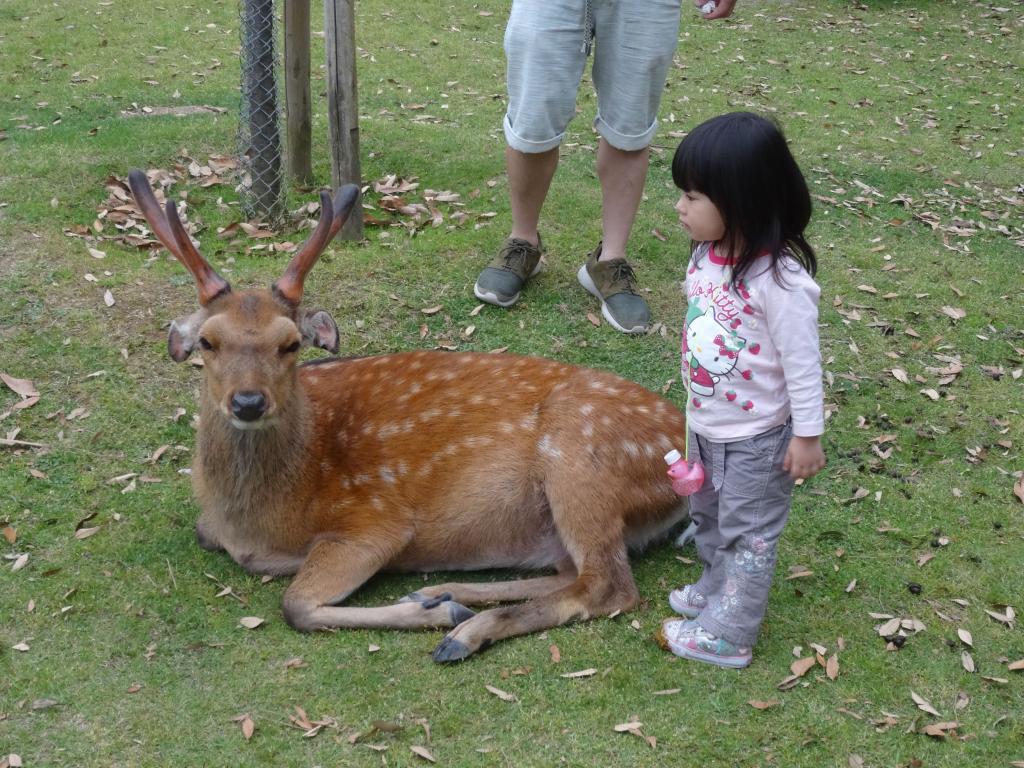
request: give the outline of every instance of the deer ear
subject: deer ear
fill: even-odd
[[[200,310],[171,322],[168,334],[168,353],[175,362],[182,362],[187,359],[196,346],[199,336],[199,331],[206,314],[205,310]]]
[[[337,326],[332,316],[324,310],[316,310],[303,313],[299,325],[304,343],[323,349],[335,354],[339,351],[339,334]]]

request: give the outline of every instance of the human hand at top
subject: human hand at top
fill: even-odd
[[[783,470],[787,472],[795,479],[806,479],[816,474],[826,465],[826,458],[821,443],[820,436],[808,437],[793,436],[790,442],[783,461]]]
[[[713,11],[702,13],[704,20],[711,20],[725,18],[731,15],[737,0],[712,0],[716,3]],[[703,9],[710,0],[694,0],[695,6],[699,9]]]

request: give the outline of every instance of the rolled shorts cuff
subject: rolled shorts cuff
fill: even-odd
[[[593,125],[596,131],[612,146],[622,151],[635,151],[643,149],[650,145],[657,130],[657,120],[653,121],[649,128],[640,134],[634,135],[623,134],[613,129],[599,114],[595,117]]]
[[[546,152],[559,146],[565,138],[565,132],[561,133],[551,139],[543,141],[530,141],[516,134],[512,127],[507,112],[503,119],[503,127],[506,140],[509,147],[523,153],[529,154]]]

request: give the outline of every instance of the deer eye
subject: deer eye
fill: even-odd
[[[300,341],[296,340],[290,344],[280,349],[280,354],[284,355],[296,353],[300,347]]]
[[[199,341],[199,345],[202,350],[209,351],[213,349],[213,346],[209,340],[204,336],[200,336]]]

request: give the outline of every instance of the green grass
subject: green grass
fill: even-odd
[[[630,339],[588,322],[595,303],[575,283],[575,270],[600,235],[599,192],[593,168],[593,96],[586,84],[542,223],[550,263],[511,311],[473,311],[472,281],[505,234],[509,220],[500,123],[504,101],[502,35],[508,4],[416,4],[366,0],[356,6],[363,180],[416,176],[423,188],[457,191],[468,219],[420,229],[368,226],[364,244],[335,243],[309,278],[306,296],[338,319],[344,352],[378,353],[444,345],[545,355],[616,372],[680,401],[678,353],[685,241],[676,228],[669,165],[679,133],[722,110],[770,110],[782,123],[817,199],[810,237],[819,251],[828,428],[826,470],[797,491],[755,664],[740,674],[674,660],[652,642],[670,588],[697,574],[665,543],[633,566],[645,603],[635,612],[506,641],[464,664],[439,668],[428,657],[441,634],[362,631],[301,635],[286,628],[278,605],[287,581],[262,582],[192,539],[196,510],[183,469],[190,462],[199,372],[166,357],[164,323],[193,309],[195,293],[179,264],[100,240],[107,259],[97,262],[67,230],[93,224],[108,175],[234,152],[238,109],[238,15],[234,2],[195,6],[10,0],[0,8],[0,371],[35,382],[41,401],[0,419],[3,434],[49,446],[41,450],[0,448],[0,524],[17,530],[4,556],[30,555],[24,569],[0,560],[0,755],[19,754],[25,765],[417,765],[411,746],[426,746],[441,765],[606,765],[847,766],[856,754],[869,766],[1005,766],[1024,759],[1024,678],[1005,663],[1024,657],[1024,634],[985,615],[1006,603],[1024,611],[1024,508],[1011,491],[1022,470],[1024,225],[1021,3],[743,0],[728,23],[703,24],[684,2],[681,44],[668,84],[646,192],[631,246],[642,284],[665,333]],[[214,234],[234,219],[232,184],[205,189],[186,184],[205,254],[237,284],[269,284],[285,261]],[[778,691],[797,646],[811,654],[811,642],[839,654],[839,678],[814,669],[792,690]],[[869,612],[917,617],[926,627],[896,652],[886,651]],[[322,70],[314,72],[314,168],[319,184],[330,179]],[[420,574],[377,578],[354,598],[366,606],[392,600],[424,581]],[[935,719],[914,707],[912,690],[961,727],[946,741],[915,733]],[[123,116],[141,106],[211,105],[227,112],[186,117]],[[297,706],[327,726],[310,739],[290,723]],[[976,674],[963,670],[957,628],[971,631]],[[635,715],[656,744],[612,730]],[[938,355],[960,358],[963,372],[942,385]],[[258,730],[247,743],[233,717],[250,712]],[[97,535],[75,540],[75,525],[90,516]],[[268,621],[254,632],[237,626],[249,614]],[[1,389],[0,415],[11,410],[18,396]],[[559,675],[586,667],[598,672],[576,681]],[[110,479],[137,472],[134,491]],[[485,685],[514,693],[517,702],[501,701]],[[314,196],[292,189],[292,208]],[[792,565],[814,573],[787,581]],[[747,702],[777,700],[763,712]],[[369,734],[376,720],[395,726]],[[954,321],[943,306],[967,311]]]

